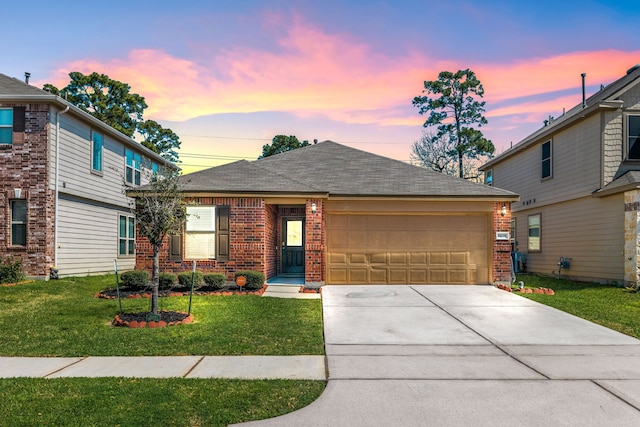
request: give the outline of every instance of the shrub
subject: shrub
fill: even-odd
[[[225,285],[226,281],[226,275],[222,273],[208,273],[203,276],[205,284],[216,290],[221,289]]]
[[[4,262],[0,266],[0,283],[14,283],[19,282],[25,279],[25,275],[22,268],[22,260],[18,258],[14,260],[12,257],[7,257]]]
[[[178,282],[178,279],[176,274],[168,272],[164,272],[159,274],[159,287],[162,289],[170,289],[176,286]]]
[[[246,279],[246,283],[244,289],[251,291],[254,290],[258,290],[262,288],[264,284],[265,280],[265,276],[263,273],[255,271],[239,271],[235,273],[236,280],[240,276],[244,276]]]
[[[124,287],[141,290],[147,288],[149,281],[149,275],[147,271],[143,270],[133,270],[121,273],[121,278],[123,286]]]
[[[183,272],[178,274],[178,281],[180,286],[186,288],[190,288],[191,284],[192,272],[188,271],[189,272]],[[198,288],[202,286],[203,280],[203,272],[197,271],[193,274],[194,280],[194,285],[193,283],[194,288]]]

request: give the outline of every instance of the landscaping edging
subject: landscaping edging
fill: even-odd
[[[192,295],[203,296],[218,296],[241,295],[256,295],[261,296],[267,288],[265,284],[263,288],[255,291],[230,290],[214,291],[194,291]],[[138,293],[127,293],[121,291],[121,298],[129,298],[133,299],[138,298],[151,298],[152,294],[148,292]],[[189,292],[165,292],[158,295],[162,297],[176,297],[189,296]],[[94,298],[112,299],[116,299],[118,295],[106,294],[102,291],[95,294]]]
[[[499,284],[495,287],[510,292],[516,293],[518,292],[523,293],[540,294],[551,295],[555,295],[554,290],[547,288],[540,287],[535,289],[527,288],[513,288],[507,285]]]
[[[122,319],[118,313],[113,320],[112,325],[117,327],[140,328],[160,328],[182,324],[187,324],[192,323],[193,319],[193,315],[191,314],[179,321],[172,321],[168,322],[160,320],[161,321],[127,321]],[[161,312],[160,315],[163,313],[168,313],[166,312]]]
[[[13,286],[30,283],[34,281],[32,280],[27,280],[23,281],[10,283],[1,283],[0,286],[3,287],[8,287]]]
[[[316,293],[321,294],[322,292],[322,288],[310,288],[303,286],[301,286],[299,292],[300,293]]]

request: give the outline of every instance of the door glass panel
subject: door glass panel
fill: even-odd
[[[303,237],[302,230],[302,226],[303,220],[287,220],[287,226],[286,245],[290,247],[293,246],[302,246]]]

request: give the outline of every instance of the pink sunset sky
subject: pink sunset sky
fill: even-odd
[[[413,97],[421,94],[424,80],[436,79],[439,71],[472,68],[484,85],[488,124],[481,129],[500,152],[542,126],[543,121],[581,102],[581,73],[586,73],[587,96],[624,75],[627,69],[640,62],[640,7],[637,2],[571,1],[562,2],[472,1],[320,1],[140,1],[86,2],[74,7],[36,0],[27,7],[14,3],[8,7],[13,18],[3,24],[4,34],[14,34],[0,41],[4,53],[0,73],[22,79],[25,71],[31,72],[31,84],[41,87],[45,82],[64,87],[71,71],[103,73],[129,84],[134,92],[144,96],[149,106],[144,115],[174,130],[182,140],[180,155],[185,172],[242,159],[255,159],[276,134],[296,135],[300,140],[329,140],[408,162],[411,146],[422,135],[424,119],[410,103]],[[26,31],[24,21],[33,22],[32,30]]]

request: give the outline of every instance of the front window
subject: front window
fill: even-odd
[[[187,216],[185,239],[185,257],[188,259],[211,259],[215,258],[216,235],[215,218],[216,210],[215,206],[186,206]]]
[[[640,160],[640,116],[628,116],[627,128],[628,146],[628,158],[631,160]]]
[[[12,144],[13,140],[13,108],[0,108],[0,144]]]
[[[141,175],[141,169],[142,159],[141,155],[130,150],[126,149],[125,151],[126,165],[125,179],[127,183],[130,183],[136,185],[140,185]]]
[[[493,170],[491,169],[489,169],[485,171],[485,184],[491,186],[492,186],[493,180]]]
[[[91,166],[93,171],[102,172],[103,168],[103,137],[100,133],[92,132],[92,157]]]
[[[552,173],[552,148],[551,141],[548,141],[542,144],[542,151],[541,162],[542,160],[541,169],[541,176],[543,179],[546,178],[551,177]]]
[[[541,251],[541,215],[539,214],[528,216],[528,251]]]
[[[11,214],[11,245],[18,246],[26,246],[27,238],[27,204],[26,200],[10,200]]]
[[[122,256],[135,254],[135,218],[131,216],[125,215],[119,215],[119,247],[118,254]]]
[[[512,218],[511,220],[510,227],[510,237],[511,241],[512,251],[516,251],[517,249],[517,242],[516,237],[517,225],[516,218]]]

